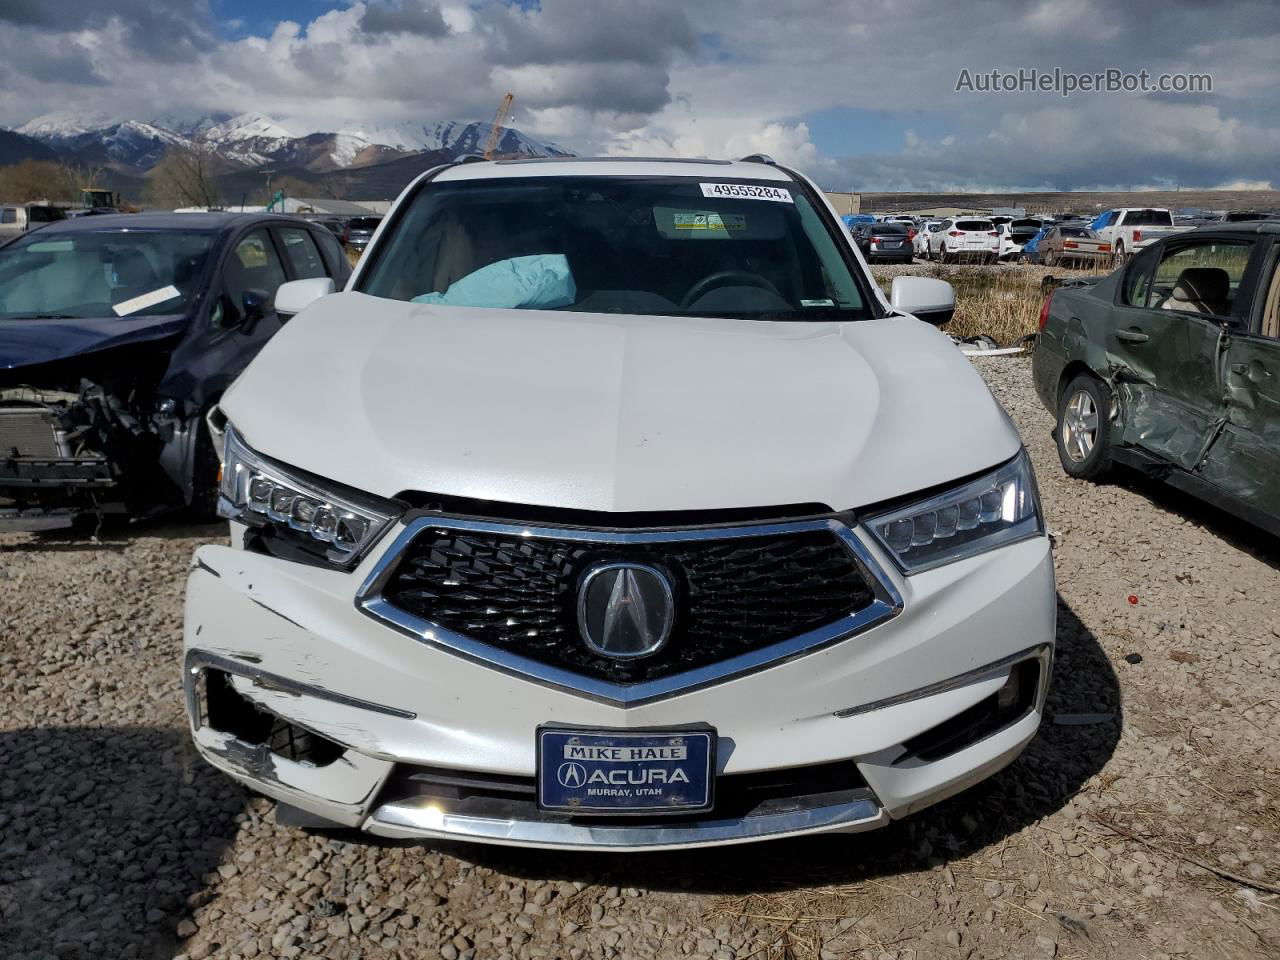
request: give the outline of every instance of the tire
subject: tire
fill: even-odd
[[[945,245],[946,244],[942,244],[939,249],[939,260],[941,264],[946,264],[950,263]]]
[[[201,522],[217,520],[218,484],[221,458],[214,446],[203,411],[199,418],[196,446],[193,457],[192,498],[188,511],[192,519]]]
[[[1111,443],[1112,421],[1110,413],[1112,406],[1112,394],[1105,384],[1089,374],[1080,374],[1070,381],[1059,399],[1055,436],[1059,457],[1065,472],[1075,478],[1092,481],[1101,481],[1112,467]]]
[[[1057,255],[1052,253],[1045,256],[1044,261],[1045,265],[1051,268],[1058,267],[1059,259]]]
[[[1113,261],[1113,266],[1118,267],[1123,266],[1127,259],[1124,243],[1121,240],[1116,246]]]

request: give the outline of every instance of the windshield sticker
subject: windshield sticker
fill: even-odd
[[[800,303],[802,307],[834,307],[834,302],[830,299],[801,299]]]
[[[181,293],[174,285],[168,285],[119,303],[113,306],[113,310],[117,316],[123,317],[176,298],[181,297]]]
[[[735,183],[699,183],[704,197],[750,199],[790,203],[795,203],[789,191],[781,188],[751,184]]]
[[[744,215],[698,211],[673,211],[673,229],[678,230],[719,231],[741,231],[746,229],[746,219]]]

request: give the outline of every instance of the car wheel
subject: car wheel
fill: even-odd
[[[943,264],[947,264],[949,261],[945,244],[942,244],[939,248],[939,261]]]
[[[1058,255],[1051,253],[1045,255],[1044,261],[1045,265],[1051,268],[1058,266],[1059,260]]]
[[[1110,446],[1112,423],[1110,413],[1112,401],[1109,389],[1092,375],[1080,374],[1069,383],[1060,398],[1055,432],[1059,457],[1065,472],[1072,477],[1094,481],[1102,479],[1111,467],[1112,461]]]
[[[1126,252],[1123,242],[1118,242],[1115,249],[1113,262],[1116,267],[1122,266],[1126,261]]]
[[[193,519],[199,521],[212,521],[217,519],[221,458],[214,445],[205,416],[207,410],[200,415],[195,449],[193,458],[192,495],[189,512]]]

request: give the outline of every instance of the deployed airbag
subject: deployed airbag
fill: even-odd
[[[552,309],[571,305],[577,296],[577,289],[565,256],[560,254],[516,257],[495,262],[462,277],[450,285],[444,293],[434,292],[412,297],[412,302],[444,305],[498,308]]]

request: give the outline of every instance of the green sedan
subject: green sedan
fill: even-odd
[[[1071,281],[1051,292],[1042,310],[1033,367],[1036,392],[1056,418],[1055,436],[1062,465],[1070,476],[1099,481],[1116,462],[1135,467],[1280,536],[1280,221],[1214,225],[1156,242],[1116,272],[1095,281]]]

